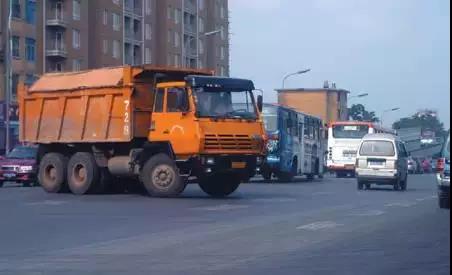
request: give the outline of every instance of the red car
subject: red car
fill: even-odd
[[[2,187],[5,182],[11,182],[20,183],[27,187],[30,186],[37,185],[37,165],[36,163],[37,147],[25,146],[18,146],[12,150],[9,154],[4,157],[0,157],[0,187]]]

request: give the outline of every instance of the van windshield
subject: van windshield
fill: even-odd
[[[391,157],[395,156],[395,147],[393,143],[394,142],[386,141],[364,141],[362,145],[360,150],[360,154],[361,156],[372,157]]]

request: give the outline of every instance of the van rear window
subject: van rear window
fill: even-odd
[[[395,156],[395,148],[394,143],[393,143],[389,141],[365,141],[362,145],[360,150],[360,154],[361,156],[365,156],[374,157],[372,156],[381,157],[391,157]]]

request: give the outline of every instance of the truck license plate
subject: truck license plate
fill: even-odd
[[[16,178],[16,174],[12,173],[7,173],[3,175],[6,179]]]
[[[246,162],[232,162],[232,168],[235,169],[245,169],[247,165]]]

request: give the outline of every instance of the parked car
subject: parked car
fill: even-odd
[[[419,170],[420,170],[418,166],[418,162],[413,158],[411,156],[408,160],[408,168],[409,174],[418,174]]]
[[[37,183],[36,175],[37,171],[36,157],[37,151],[37,147],[27,146],[18,146],[12,150],[9,154],[5,156],[0,159],[0,187],[2,187],[5,182],[14,182],[23,184],[25,186],[29,186],[36,185]]]
[[[438,193],[439,203],[440,208],[446,209],[450,209],[450,134],[442,152],[441,158],[438,159],[437,166]]]
[[[356,164],[356,173],[358,181],[358,189],[363,190],[365,186],[369,190],[372,184],[383,185],[389,185],[393,186],[395,190],[406,190],[408,186],[408,161],[409,155],[404,144],[400,138],[393,135],[385,134],[372,134],[364,137],[361,143]]]

